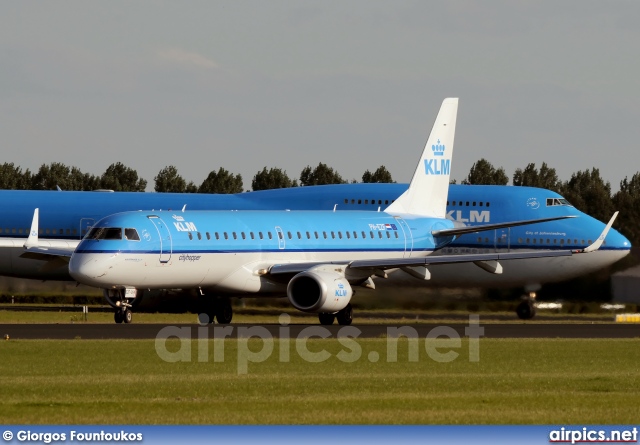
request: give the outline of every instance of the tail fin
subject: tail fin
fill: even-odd
[[[399,214],[410,214],[446,218],[446,205],[448,194],[449,182],[457,114],[458,98],[447,98],[443,102],[409,187],[397,200],[384,210],[388,213]]]

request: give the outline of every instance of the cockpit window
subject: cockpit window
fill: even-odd
[[[547,198],[546,203],[547,206],[572,206],[569,202],[569,201],[563,198]]]
[[[134,228],[125,228],[124,231],[124,237],[126,240],[139,241],[140,241],[140,238],[136,229]]]
[[[97,227],[99,228],[94,228],[90,231],[86,237],[86,239],[105,240],[118,240],[122,239],[122,228],[113,228]]]

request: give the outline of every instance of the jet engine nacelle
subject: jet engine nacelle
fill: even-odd
[[[304,312],[323,313],[334,313],[339,311],[348,305],[353,294],[352,288],[343,274],[335,271],[331,271],[323,270],[323,266],[318,266],[296,275],[290,280],[287,289],[287,295],[292,305],[297,309]],[[331,267],[335,270],[335,265]]]

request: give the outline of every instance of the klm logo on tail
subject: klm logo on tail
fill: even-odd
[[[437,163],[438,159],[425,159],[424,162],[426,175],[450,175],[450,159],[440,159],[440,163]],[[445,149],[445,145],[440,143],[440,141],[438,138],[437,144],[432,144],[432,152],[435,157],[440,157],[444,156]]]

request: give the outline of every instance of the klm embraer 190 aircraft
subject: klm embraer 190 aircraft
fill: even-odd
[[[458,99],[446,99],[443,104],[409,188],[382,212],[368,211],[339,212],[335,211],[153,211],[126,212],[109,216],[96,223],[76,249],[69,264],[70,275],[79,282],[105,289],[108,301],[116,308],[115,322],[131,322],[131,306],[140,289],[160,289],[167,288],[198,289],[205,295],[287,295],[293,306],[302,311],[318,313],[321,323],[330,324],[336,317],[341,324],[351,324],[352,316],[350,301],[353,285],[374,286],[371,276],[384,274],[387,269],[400,268],[412,276],[428,279],[430,272],[425,266],[471,262],[488,272],[501,274],[502,261],[526,258],[558,257],[597,250],[603,242],[612,220],[594,244],[581,249],[548,249],[529,252],[515,252],[428,256],[448,245],[456,238],[469,233],[501,231],[520,226],[573,217],[556,212],[553,216],[529,220],[484,224],[471,227],[447,219],[447,196]],[[226,299],[211,311],[220,323],[231,321],[231,306]],[[34,254],[64,254],[52,249],[32,248]]]

